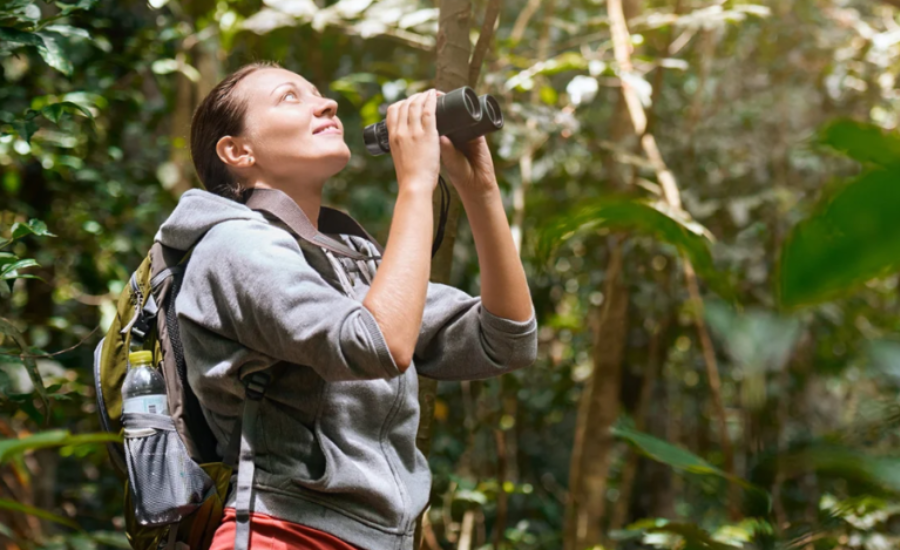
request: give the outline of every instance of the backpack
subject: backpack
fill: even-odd
[[[94,373],[98,415],[103,429],[123,436],[123,443],[108,443],[110,460],[125,484],[125,517],[127,539],[135,550],[176,549],[207,550],[224,514],[224,506],[237,469],[236,531],[235,550],[246,550],[249,545],[249,519],[254,465],[252,443],[258,406],[271,380],[267,371],[259,371],[241,378],[245,389],[244,409],[221,456],[197,398],[190,386],[174,306],[190,256],[202,236],[187,250],[178,250],[155,241],[119,297],[115,319],[94,350]],[[323,233],[343,233],[359,236],[373,243],[379,254],[384,254],[381,245],[347,214],[324,206],[320,208],[318,232],[294,201],[278,189],[255,189],[244,192],[245,205],[282,224],[305,244],[360,260],[377,259],[347,247],[344,243]],[[152,351],[153,361],[165,381],[170,416],[133,413],[122,415],[122,386],[128,367],[128,353],[140,350]]]

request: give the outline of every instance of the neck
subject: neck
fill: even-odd
[[[258,181],[249,187],[263,189],[277,189],[288,195],[301,209],[306,215],[312,225],[318,230],[318,219],[321,206],[321,193],[323,184],[295,186],[276,187],[261,181]]]

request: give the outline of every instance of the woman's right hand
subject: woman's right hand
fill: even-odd
[[[412,95],[407,99],[391,104],[388,109],[386,121],[389,137],[390,150],[394,163],[400,190],[422,188],[432,193],[437,184],[440,168],[440,142],[436,124],[436,109],[437,95],[434,89]]]

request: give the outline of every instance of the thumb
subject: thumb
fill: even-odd
[[[440,136],[440,146],[442,154],[445,158],[450,157],[454,157],[457,152],[453,143],[447,136]]]

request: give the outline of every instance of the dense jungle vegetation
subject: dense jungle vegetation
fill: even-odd
[[[421,90],[468,85],[501,101],[506,126],[488,137],[511,226],[529,278],[540,331],[539,360],[531,367],[488,381],[422,385],[423,423],[420,441],[434,473],[432,501],[421,522],[422,549],[888,549],[900,547],[900,302],[897,291],[900,263],[900,0],[57,0],[0,0],[0,541],[10,549],[125,548],[122,481],[113,472],[96,410],[91,353],[115,316],[117,299],[182,193],[199,185],[186,146],[191,113],[210,88],[231,71],[253,60],[276,60],[337,100],[353,159],[326,187],[325,203],[349,212],[384,244],[398,187],[390,156],[370,157],[363,148],[362,127],[382,119],[389,104]],[[478,263],[469,227],[455,194],[449,227],[431,277],[479,295]]]

